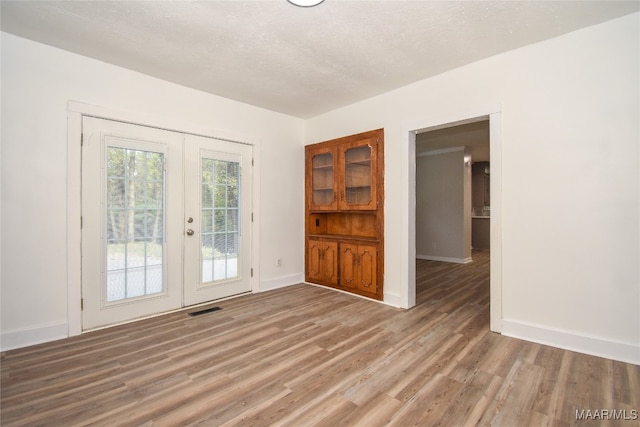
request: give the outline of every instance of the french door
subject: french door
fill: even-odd
[[[212,144],[210,138],[186,135],[185,150],[185,178],[190,184],[185,187],[186,226],[184,253],[185,264],[184,285],[184,305],[192,305],[250,291],[251,266],[249,262],[251,215],[250,209],[241,207],[249,207],[251,202],[250,183],[246,178],[252,166],[252,146],[217,140]]]
[[[84,330],[114,324],[250,291],[250,218],[251,146],[108,120],[85,117],[83,121],[82,174],[82,287],[83,309],[82,321]]]

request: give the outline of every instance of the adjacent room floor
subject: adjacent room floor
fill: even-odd
[[[252,426],[285,425],[293,426],[466,425],[530,426],[576,424],[576,415],[602,409],[617,410],[629,417],[640,408],[640,366],[594,357],[489,333],[489,252],[474,252],[474,263],[463,265],[417,260],[417,307],[406,311],[318,286],[300,285],[219,302],[220,310],[194,317],[180,312],[85,334],[78,337],[2,353],[1,418],[2,426],[25,425],[69,426],[76,425],[231,425]]]

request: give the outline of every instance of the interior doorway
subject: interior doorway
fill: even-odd
[[[475,212],[487,216],[480,221],[488,221],[489,229],[489,247],[491,251],[490,272],[490,329],[495,332],[502,332],[502,243],[501,208],[502,204],[501,151],[501,113],[497,110],[491,113],[482,115],[455,116],[451,120],[441,119],[426,120],[411,127],[407,127],[408,160],[407,175],[409,186],[408,203],[409,201],[408,218],[407,252],[408,270],[407,276],[408,286],[407,292],[401,295],[401,303],[408,308],[416,304],[416,270],[415,261],[417,257],[416,224],[416,166],[416,161],[420,146],[420,134],[434,132],[445,134],[459,127],[476,123],[483,122],[481,126],[488,125],[489,139],[489,152],[490,178],[487,183],[490,196],[488,208],[483,212]],[[469,205],[469,218],[473,211]],[[441,147],[442,151],[448,149]]]
[[[472,261],[472,250],[490,250],[490,142],[489,119],[487,119],[416,133],[416,258],[421,259],[457,263],[467,263]]]

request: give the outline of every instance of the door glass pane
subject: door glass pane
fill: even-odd
[[[238,277],[239,251],[238,245],[239,225],[240,164],[237,162],[206,158],[203,158],[201,164],[202,195],[201,200],[201,279],[203,283]]]
[[[107,302],[111,302],[164,292],[163,268],[164,218],[164,155],[161,153],[107,146],[106,231],[107,240],[106,245],[107,260],[106,264]]]
[[[366,145],[349,149],[345,152],[345,199],[347,204],[368,204],[371,200],[371,185],[372,181],[371,164],[371,146]]]
[[[312,160],[312,196],[314,205],[331,205],[335,199],[334,194],[334,188],[333,157],[332,153],[322,153],[314,156]]]

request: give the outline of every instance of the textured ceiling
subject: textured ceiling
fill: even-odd
[[[296,7],[284,0],[222,1],[1,1],[1,27],[4,31],[210,93],[302,118],[314,116],[496,54],[635,12],[640,9],[639,1],[403,1],[327,0],[313,9]]]

